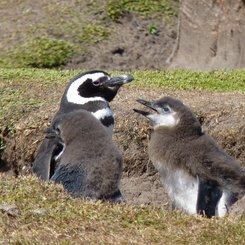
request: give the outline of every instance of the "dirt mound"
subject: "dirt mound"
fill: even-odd
[[[143,98],[149,100],[159,98],[165,95],[173,96],[181,100],[195,111],[202,122],[204,130],[214,137],[221,146],[231,155],[240,161],[243,166],[245,166],[245,105],[244,94],[240,93],[222,93],[179,91],[146,88],[142,89],[123,87],[111,105],[116,117],[116,125],[114,131],[114,140],[123,153],[124,159],[124,175],[122,181],[122,191],[126,198],[131,203],[157,204],[162,203],[168,205],[168,199],[161,186],[155,170],[148,156],[148,139],[150,130],[147,120],[143,117],[133,112],[132,108],[140,108],[139,104],[134,101],[138,98]],[[30,173],[31,167],[37,148],[44,136],[43,129],[48,126],[57,108],[62,91],[54,100],[54,104],[32,112],[26,117],[21,119],[16,126],[16,131],[12,138],[7,138],[7,146],[2,156],[2,161],[7,162],[8,164],[16,174],[23,174]]]
[[[93,69],[97,68],[109,70],[137,70],[162,69],[167,67],[166,60],[171,53],[176,39],[178,1],[166,1],[167,5],[173,9],[171,14],[165,13],[163,8],[161,12],[157,10],[159,6],[155,6],[156,9],[151,16],[144,14],[144,8],[146,12],[150,3],[141,1],[139,5],[144,4],[143,8],[137,7],[137,1],[130,3],[138,9],[138,11],[126,11],[122,5],[131,5],[125,1],[96,1],[92,2],[82,1],[69,1],[61,0],[53,2],[46,0],[40,1],[34,0],[32,1],[24,0],[16,4],[14,1],[8,1],[1,4],[0,9],[0,13],[2,17],[0,37],[1,38],[0,49],[0,53],[3,57],[7,56],[7,65],[13,67],[14,61],[18,67],[23,63],[22,58],[26,51],[30,51],[33,46],[31,40],[37,40],[38,37],[48,37],[45,42],[54,40],[62,40],[73,47],[74,53],[68,65],[63,57],[58,55],[53,59],[51,49],[46,54],[46,59],[37,63],[38,67],[45,67],[50,64],[46,60],[48,56],[56,63],[60,58],[66,64],[65,68],[73,68]],[[109,18],[110,12],[115,14],[113,9],[108,8],[109,2],[113,5],[118,6],[114,11],[122,11],[121,16],[117,21],[113,21]],[[35,54],[43,53],[45,48],[36,43],[34,46]],[[34,55],[30,52],[30,56],[25,56],[30,58]],[[11,57],[10,52],[14,57],[9,61]],[[36,58],[35,63],[40,57],[40,55]],[[16,52],[20,54],[16,56]]]
[[[229,211],[229,214],[232,216],[241,216],[245,217],[245,196],[244,196],[233,205],[232,206]]]
[[[166,26],[162,20],[158,18],[152,19],[151,18],[145,19],[140,18],[133,14],[128,14],[118,22],[116,27],[112,30],[110,38],[101,42],[96,45],[87,47],[90,54],[82,57],[80,56],[75,57],[65,68],[81,68],[92,69],[96,68],[110,70],[119,70],[123,71],[136,70],[147,70],[151,69],[156,70],[160,70],[164,69],[169,65],[165,62],[172,52],[176,37],[176,24],[172,24],[171,26]],[[153,35],[149,32],[149,28],[153,23],[158,29],[157,35]]]

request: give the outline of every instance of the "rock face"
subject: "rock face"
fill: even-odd
[[[245,46],[243,45],[245,38],[245,0],[203,0],[199,1],[187,0],[182,0],[180,5],[178,29],[176,46],[168,61],[171,63],[169,69],[176,69],[209,70],[220,69],[245,68]]]

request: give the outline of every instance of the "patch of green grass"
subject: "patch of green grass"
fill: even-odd
[[[64,90],[66,82],[82,70],[60,70],[38,69],[0,69],[0,107],[1,105],[0,118],[1,124],[5,124],[7,121],[9,125],[11,125],[24,115],[27,111],[36,110],[45,104],[50,103],[62,95],[55,93]],[[130,73],[136,78],[128,87],[152,87],[188,90],[203,90],[223,92],[245,92],[245,70],[235,70],[233,71],[197,72],[185,71],[149,71],[139,72],[137,71]],[[112,72],[112,74],[116,74],[119,72]]]
[[[106,29],[106,28],[99,24],[88,24],[83,30],[80,36],[80,42],[84,43],[88,43],[93,44],[97,43],[109,37],[109,33]]]
[[[90,46],[106,38],[109,34],[106,29],[111,29],[108,25],[108,20],[104,21],[106,15],[104,9],[106,1],[97,0],[93,1],[49,1],[45,0],[40,2],[31,3],[26,0],[17,3],[18,7],[16,9],[16,2],[12,1],[7,1],[1,2],[0,10],[3,12],[2,16],[3,30],[8,30],[6,36],[2,41],[2,46],[5,48],[0,51],[1,58],[0,63],[0,67],[44,67],[48,68],[55,67],[62,67],[72,55],[77,55],[81,56],[87,54]],[[90,37],[96,33],[93,39]],[[18,28],[16,28],[16,23],[18,23]],[[13,14],[9,15],[10,11]]]
[[[159,31],[157,27],[153,22],[148,28],[148,32],[152,35],[156,35],[156,37],[159,33]]]
[[[47,244],[53,243],[60,244],[79,244],[83,243],[92,244],[243,244],[245,233],[245,220],[232,218],[212,219],[185,215],[179,212],[169,212],[161,208],[155,208],[147,206],[137,206],[122,204],[116,204],[88,201],[72,198],[64,192],[61,186],[48,182],[39,181],[36,177],[20,177],[16,179],[11,177],[1,176],[0,183],[0,204],[14,205],[17,210],[17,216],[12,216],[4,210],[0,211],[0,242],[7,243],[34,244],[38,243]],[[34,214],[39,210],[42,214]]]
[[[34,38],[15,50],[13,54],[15,63],[18,65],[16,66],[24,67],[47,68],[52,68],[59,67],[66,64],[72,56],[74,52],[72,46],[69,42],[48,37],[37,37],[39,38]]]
[[[81,71],[77,70],[70,71],[66,70],[33,69],[32,69],[0,69],[0,104],[1,108],[0,115],[1,120],[5,120],[9,116],[16,121],[26,110],[37,109],[45,103],[49,103],[52,99],[52,95],[59,87],[61,91],[64,86],[64,84]],[[203,90],[223,92],[232,92],[234,91],[245,92],[245,70],[235,70],[233,71],[196,72],[186,71],[157,71],[131,72],[135,79],[130,85],[129,87],[153,87],[173,89],[192,90]],[[46,94],[51,94],[47,98]],[[119,72],[111,72],[115,74]],[[10,115],[16,115],[14,117]]]
[[[132,74],[136,79],[131,86],[153,87],[188,90],[202,90],[222,92],[245,92],[245,70],[216,71],[208,72],[196,72],[185,70],[178,70],[174,71],[156,71],[134,72]]]
[[[6,131],[6,127],[9,129],[14,130],[13,125],[20,119],[32,111],[37,111],[43,106],[59,100],[66,83],[74,76],[81,72],[81,70],[61,70],[39,69],[0,69],[0,132]],[[174,89],[191,90],[203,90],[223,92],[245,92],[245,70],[235,70],[233,71],[195,72],[187,71],[150,71],[138,72],[140,71],[130,72],[136,79],[127,87],[130,88],[141,87]],[[0,148],[4,147],[3,141],[1,141]],[[112,74],[117,74],[120,72],[112,72]]]
[[[118,0],[120,1],[109,0],[106,7],[107,14],[111,20],[116,21],[117,21],[122,17],[124,16],[125,12],[132,12],[137,13],[141,16],[146,18],[155,14],[164,14],[167,16],[171,16],[176,15],[174,8],[171,5],[168,0],[137,0],[130,1],[126,0]]]
[[[189,90],[204,90],[222,92],[245,92],[245,70],[216,71],[206,72],[196,72],[185,70],[176,70],[174,71],[139,71],[127,72],[134,76],[135,80],[130,85],[130,87],[140,86],[145,87],[152,87]],[[62,70],[40,69],[28,69],[24,68],[20,69],[10,69],[0,68],[0,88],[6,84],[13,85],[13,83],[25,84],[28,86],[36,84],[34,83],[44,84],[51,87],[63,84],[79,73],[84,70]],[[108,71],[112,74],[121,74],[124,72]]]

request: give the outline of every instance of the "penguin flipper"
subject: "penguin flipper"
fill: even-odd
[[[201,156],[196,158],[189,162],[198,162],[198,164],[189,164],[188,167],[193,176],[198,176],[204,180],[210,180],[217,183],[217,185],[230,191],[231,192],[245,192],[245,169],[243,169],[237,161],[227,154],[224,150],[217,146],[215,142],[207,135],[203,135],[196,141],[191,144],[192,150],[202,152]],[[202,150],[206,148],[209,150]],[[204,142],[209,142],[207,147],[207,143]]]
[[[200,179],[199,184],[198,190],[197,207],[197,213],[198,213],[205,216],[209,218],[216,215],[216,208],[223,193],[219,186],[215,183],[211,181],[201,181]]]
[[[32,166],[33,173],[43,180],[48,180],[52,174],[53,174],[57,164],[57,160],[55,157],[61,152],[63,148],[63,144],[60,139],[61,138],[55,137],[51,138],[45,138],[39,148],[35,159],[33,163],[33,168]]]

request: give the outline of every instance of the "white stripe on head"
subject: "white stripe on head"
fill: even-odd
[[[96,111],[97,112],[92,112],[93,115],[99,120],[104,119],[106,117],[112,116],[113,118],[113,113],[111,109],[107,107],[108,108],[104,108]]]
[[[69,88],[66,95],[67,101],[76,104],[86,104],[87,102],[94,101],[106,101],[104,98],[100,97],[95,97],[85,98],[79,95],[78,88],[88,79],[92,79],[92,81],[95,81],[101,77],[105,76],[105,74],[101,72],[97,72],[99,73],[87,74],[79,78],[72,83]]]

